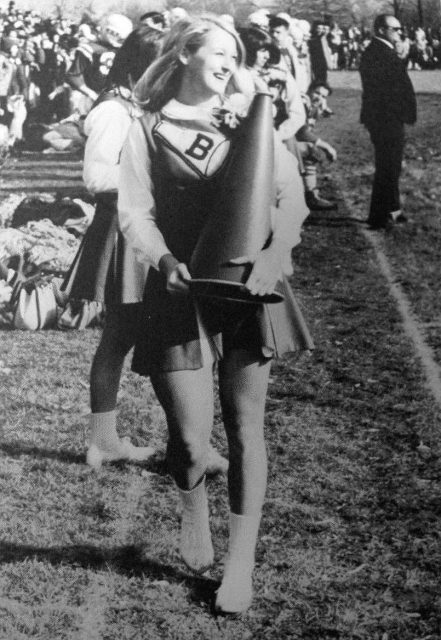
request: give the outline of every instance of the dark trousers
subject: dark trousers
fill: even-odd
[[[400,122],[385,126],[368,128],[375,152],[375,171],[368,222],[376,225],[385,223],[390,213],[400,209],[399,179],[401,171],[404,147],[404,125]]]

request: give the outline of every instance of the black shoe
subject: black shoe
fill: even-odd
[[[401,224],[406,223],[408,222],[408,218],[403,214],[401,212],[394,220],[395,224]]]
[[[337,204],[335,203],[320,197],[313,191],[306,191],[305,194],[305,200],[307,205],[309,209],[314,210],[331,210],[337,208]]]
[[[370,229],[373,230],[387,230],[385,231],[392,229],[395,225],[395,220],[388,214],[386,218],[382,219],[367,220]]]

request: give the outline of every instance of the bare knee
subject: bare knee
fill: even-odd
[[[183,437],[171,438],[168,447],[168,457],[173,466],[177,466],[181,468],[189,469],[198,467],[202,468],[205,466],[208,444],[208,439],[204,438],[197,434],[190,434]]]

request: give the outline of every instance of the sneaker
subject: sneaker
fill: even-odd
[[[132,462],[140,462],[145,461],[155,454],[155,449],[151,447],[137,447],[131,443],[129,437],[125,437],[120,440],[120,447],[116,450],[108,451],[100,449],[94,444],[91,444],[88,449],[86,456],[86,462],[91,467],[98,472],[104,462],[111,462],[120,460],[124,460]]]

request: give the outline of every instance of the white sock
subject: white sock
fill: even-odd
[[[195,488],[189,491],[179,490],[183,508],[181,524],[180,545],[180,553],[183,560],[189,568],[198,573],[203,573],[213,564],[214,558],[214,552],[211,539],[211,534],[209,524],[209,516],[208,501],[205,486],[205,476],[196,486]]]
[[[103,462],[109,462],[117,460],[126,460],[134,462],[142,462],[147,460],[155,454],[155,449],[152,447],[138,447],[133,445],[128,437],[119,438],[116,428],[116,410],[106,412],[90,414],[90,442],[86,457],[86,463],[97,471],[101,468]]]
[[[121,442],[116,429],[116,410],[106,412],[94,413],[90,413],[90,445],[94,444],[99,449],[106,452],[117,451],[121,446]]]
[[[240,613],[246,611],[251,604],[253,594],[252,585],[252,574],[254,566],[255,549],[261,514],[251,515],[241,515],[230,513],[229,529],[230,533],[229,538],[228,553],[225,564],[223,577],[221,585],[217,592],[215,607],[218,611],[225,613]]]

